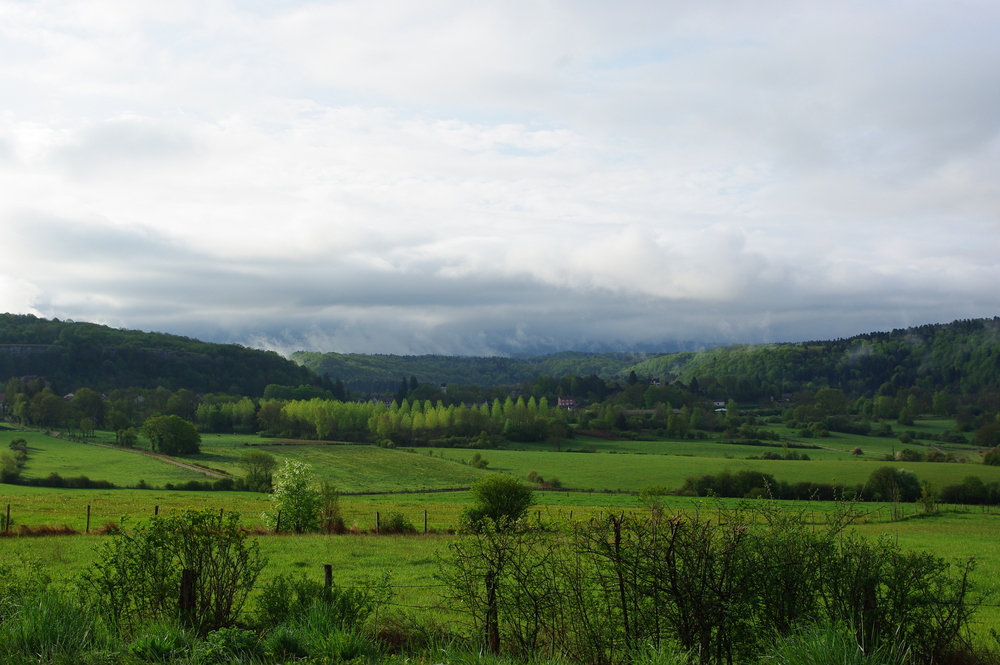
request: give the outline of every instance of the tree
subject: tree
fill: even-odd
[[[104,423],[107,408],[103,397],[95,391],[84,387],[77,390],[71,404],[73,408],[80,412],[83,417],[88,418],[94,422],[97,427],[101,427]]]
[[[492,474],[477,481],[470,489],[474,504],[465,510],[463,517],[465,523],[474,530],[481,528],[487,523],[494,528],[502,530],[510,528],[520,520],[534,502],[534,491],[514,477],[498,474]]]
[[[250,450],[242,454],[239,462],[245,473],[243,481],[249,491],[268,492],[272,489],[273,473],[277,465],[276,459],[266,452]]]
[[[283,528],[298,533],[310,532],[319,530],[323,505],[323,497],[310,465],[301,462],[286,460],[283,466],[275,475],[272,499],[276,512],[262,514],[262,519],[273,529]]]
[[[81,419],[79,423],[79,428],[81,432],[84,437],[93,436],[96,426],[93,420],[86,417]]]
[[[915,501],[921,496],[921,486],[915,474],[906,470],[883,466],[873,471],[868,478],[865,489],[874,500],[885,501],[895,501],[908,502]]]
[[[175,455],[196,454],[200,452],[201,437],[194,425],[175,415],[168,416],[151,416],[142,427],[141,432],[151,443],[153,450],[169,455]]]
[[[138,435],[136,430],[132,427],[128,427],[117,430],[116,435],[116,441],[117,445],[128,448],[134,447]]]

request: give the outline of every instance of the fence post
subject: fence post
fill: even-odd
[[[380,534],[380,513],[376,510],[375,517],[375,530],[376,534]]]
[[[424,509],[423,514],[424,512],[423,518],[424,516],[424,531],[423,529],[424,534],[427,534],[428,530],[428,513],[427,509]]]
[[[332,587],[333,576],[331,564],[324,564],[324,586],[328,588]]]
[[[91,505],[89,504],[87,505],[86,524],[86,533],[90,534],[89,533],[91,520]]]
[[[6,510],[6,518],[4,522],[4,530],[3,528],[4,534],[8,532],[10,527],[11,521],[10,515],[11,511],[11,506],[8,502]]]
[[[276,518],[276,522],[275,531],[276,534],[280,532],[280,528],[281,512],[279,509],[277,512]]]
[[[158,516],[159,505],[155,505],[154,508],[154,516]]]
[[[196,596],[195,591],[196,571],[189,569],[182,569],[179,607],[182,620],[188,626],[193,624]]]

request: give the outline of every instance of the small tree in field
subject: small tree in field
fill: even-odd
[[[470,489],[474,504],[464,511],[463,519],[470,528],[478,528],[489,519],[492,527],[503,530],[510,527],[524,516],[534,501],[534,491],[514,477],[500,474],[491,474],[474,483]]]
[[[299,533],[315,531],[320,529],[323,505],[323,498],[321,489],[310,465],[286,459],[284,464],[274,476],[274,490],[272,494],[275,509],[275,513],[262,513],[262,519],[273,529],[279,528]],[[280,525],[278,516],[280,512]]]

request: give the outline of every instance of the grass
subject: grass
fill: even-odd
[[[804,461],[727,459],[719,457],[698,457],[683,455],[649,454],[571,453],[490,450],[480,452],[489,462],[489,469],[510,473],[523,479],[532,470],[546,479],[557,477],[565,487],[579,489],[638,491],[648,485],[660,485],[670,488],[679,488],[688,477],[719,473],[726,469],[735,472],[746,469],[772,474],[777,480],[828,483],[837,482],[849,485],[863,484],[876,468],[883,465],[897,466],[914,471],[921,480],[928,480],[940,486],[959,483],[967,475],[977,475],[987,482],[1000,480],[1000,468],[977,464],[877,462],[850,458]],[[468,459],[473,451],[450,449],[435,449],[435,454],[451,460]]]
[[[6,448],[9,440],[17,436],[25,438],[28,444],[28,460],[21,474],[28,478],[44,478],[54,472],[64,477],[85,475],[93,480],[107,480],[119,486],[135,486],[141,479],[157,487],[167,483],[181,483],[193,480],[205,481],[207,477],[200,473],[172,465],[148,456],[125,450],[109,448],[66,440],[35,431],[8,431],[0,435],[0,448]]]
[[[833,433],[829,438],[803,440],[829,449],[803,450],[811,461],[772,461],[744,459],[776,448],[723,444],[716,441],[658,438],[648,441],[613,441],[582,437],[564,442],[565,448],[595,452],[555,452],[550,444],[517,444],[518,450],[418,449],[411,451],[362,445],[273,440],[244,435],[204,435],[201,454],[183,459],[238,475],[240,454],[252,449],[311,464],[317,475],[347,493],[383,492],[387,494],[341,496],[341,510],[347,526],[361,535],[339,537],[313,536],[269,536],[258,539],[278,573],[299,570],[318,575],[323,563],[334,563],[338,578],[354,583],[383,570],[391,570],[401,585],[413,587],[412,602],[420,606],[430,603],[432,583],[431,561],[451,542],[446,534],[403,538],[371,535],[377,518],[399,511],[421,531],[426,510],[430,531],[444,534],[455,529],[470,495],[465,491],[400,493],[466,487],[489,471],[501,471],[522,478],[534,470],[548,480],[557,476],[565,487],[580,491],[540,491],[535,514],[548,521],[580,520],[614,511],[640,512],[646,510],[632,493],[652,484],[677,489],[686,478],[726,470],[751,469],[772,474],[779,480],[859,484],[884,463],[908,469],[941,487],[975,474],[985,481],[1000,481],[1000,468],[973,464],[888,463],[873,459],[904,447],[898,440]],[[158,507],[161,514],[189,508],[240,512],[249,528],[261,528],[260,513],[272,507],[266,495],[241,492],[190,492],[155,490],[68,490],[0,485],[0,512],[10,503],[14,526],[65,525],[83,532],[89,505],[93,530],[108,522],[145,519]],[[993,571],[1000,567],[1000,516],[978,512],[947,512],[932,516],[913,515],[917,507],[906,505],[907,520],[889,523],[886,505],[862,504],[871,514],[856,526],[864,534],[892,533],[904,546],[931,550],[943,557],[975,556],[982,562],[976,578],[987,587],[997,585]],[[81,474],[127,486],[142,480],[155,485],[206,479],[203,475],[132,453],[62,440],[41,433],[6,430],[0,437],[22,435],[29,441],[28,477]],[[4,539],[0,543],[4,553],[42,556],[70,575],[88,562],[96,536]],[[663,505],[672,510],[714,510],[716,501],[664,496]],[[785,503],[789,508],[809,511],[809,519],[822,523],[833,504],[817,502]],[[939,432],[953,427],[949,421],[919,421],[910,429]],[[477,452],[490,462],[487,472],[461,463]],[[941,446],[946,450],[969,454],[972,446]],[[992,608],[984,614],[991,627],[1000,627]],[[849,453],[857,445],[867,454],[859,460]],[[785,436],[797,437],[797,432],[767,425]],[[110,433],[99,432],[96,440],[114,439]]]
[[[379,536],[363,533],[339,536],[305,535],[252,536],[269,561],[264,577],[290,573],[301,573],[320,581],[324,564],[333,564],[336,583],[342,586],[363,585],[388,571],[396,592],[396,608],[414,614],[442,617],[439,605],[443,589],[435,576],[438,558],[445,555],[455,536],[444,533],[409,536]],[[981,635],[1000,627],[996,596],[1000,558],[1000,515],[977,512],[945,512],[928,516],[916,515],[899,522],[857,523],[853,528],[863,535],[874,537],[885,534],[897,540],[903,547],[931,551],[944,558],[957,560],[975,556],[978,562],[973,581],[983,590],[995,593],[979,613]],[[108,536],[84,535],[40,538],[0,538],[0,550],[6,558],[28,557],[42,560],[57,579],[67,584],[93,560],[95,548],[108,541]],[[362,532],[374,527],[374,511],[399,511],[422,529],[422,510],[429,510],[432,529],[456,521],[463,506],[461,502],[418,502],[399,495],[380,499],[356,498],[341,501],[349,525],[357,522]],[[544,504],[538,507],[545,521],[565,522],[570,519],[579,520],[608,510],[607,506],[563,506],[548,504],[549,492],[537,497]],[[718,505],[713,501],[671,498],[667,505],[676,509],[713,511]],[[833,503],[803,502],[792,505],[806,510],[806,519],[823,523],[825,512],[834,508]],[[634,497],[619,497],[631,499],[631,506],[622,506],[620,510],[642,511]],[[161,513],[184,507],[179,504],[166,508],[161,505]],[[234,493],[215,493],[219,497],[235,497]],[[863,509],[877,509],[876,504],[864,504]],[[247,515],[249,524],[255,523],[254,513]],[[120,492],[120,494],[144,494],[140,492]]]

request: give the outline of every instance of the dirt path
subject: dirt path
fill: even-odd
[[[182,462],[166,456],[148,451],[127,448],[96,442],[82,441],[76,438],[67,437],[56,431],[45,432],[52,436],[66,440],[89,445],[108,448],[124,452],[129,452],[146,456],[182,468],[200,473],[208,477],[219,479],[230,477],[230,475],[223,472],[210,470],[200,466]]]

